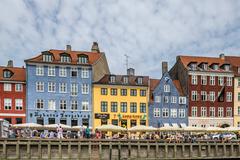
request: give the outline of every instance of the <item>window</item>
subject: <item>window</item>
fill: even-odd
[[[52,62],[53,60],[53,59],[52,55],[48,54],[44,54],[43,57],[43,61],[46,62]]]
[[[71,95],[73,96],[77,96],[78,92],[78,85],[76,83],[72,83],[71,86]]]
[[[240,127],[240,122],[237,122],[237,127]]]
[[[44,92],[44,82],[36,82],[36,92]]]
[[[71,60],[69,56],[67,55],[61,55],[60,57],[60,61],[64,63],[70,63]]]
[[[192,107],[192,117],[197,117],[197,107]]]
[[[196,63],[192,63],[191,66],[191,67],[192,70],[196,70],[197,68],[197,64]]]
[[[197,76],[196,75],[192,75],[192,85],[197,85],[198,81],[197,83]]]
[[[102,101],[101,104],[101,112],[108,112],[108,103],[106,101]]]
[[[137,113],[137,103],[133,102],[131,103],[130,104],[130,112],[133,113]]]
[[[171,117],[173,118],[177,118],[177,109],[171,109],[170,112]]]
[[[67,83],[59,83],[59,92],[62,93],[67,93]]]
[[[39,76],[44,76],[44,67],[42,66],[36,66],[36,75]]]
[[[72,100],[71,103],[71,109],[73,110],[77,110],[78,108],[78,101],[76,100]]]
[[[211,117],[215,117],[215,107],[210,107],[209,112],[209,116]]]
[[[226,98],[227,103],[228,102],[232,102],[232,92],[227,92],[226,95],[227,93]]]
[[[179,118],[185,118],[185,109],[179,109]]]
[[[24,85],[20,84],[15,84],[15,91],[18,92],[22,92],[23,88],[22,86]]]
[[[4,100],[4,110],[11,110],[12,108],[12,100],[7,98],[5,99]]]
[[[108,91],[107,88],[101,88],[101,95],[107,95],[108,94],[107,91]]]
[[[127,96],[127,89],[121,89],[121,96]]]
[[[170,92],[170,85],[164,85],[164,92]]]
[[[218,84],[219,86],[223,86],[224,84],[224,77],[218,77]]]
[[[179,104],[186,104],[186,97],[179,97]]]
[[[59,67],[59,77],[67,77],[67,71],[66,67]]]
[[[227,107],[226,110],[226,116],[228,117],[232,117],[232,108],[231,107]]]
[[[143,78],[142,77],[138,77],[137,80],[137,84],[142,84],[143,82]]]
[[[142,97],[146,96],[146,90],[140,90],[140,96],[142,96]]]
[[[218,67],[220,67],[216,64],[213,65],[213,70],[218,70]]]
[[[223,107],[219,107],[218,110],[218,117],[223,117]]]
[[[89,85],[87,84],[82,84],[82,94],[89,94]]]
[[[48,66],[48,76],[55,76],[55,66]]]
[[[146,113],[146,103],[140,103],[140,113]]]
[[[127,112],[127,102],[121,102],[121,112],[125,112],[123,113]]]
[[[216,101],[215,100],[215,92],[214,91],[210,91],[209,94],[209,100],[212,102]]]
[[[60,110],[66,110],[67,109],[67,105],[66,100],[60,100]]]
[[[111,112],[118,112],[118,109],[117,102],[111,102]]]
[[[130,91],[130,95],[133,96],[137,96],[137,90],[135,89],[131,89]]]
[[[238,87],[240,87],[240,78],[238,78]],[[239,68],[240,68],[240,67],[239,66]]]
[[[78,75],[78,69],[76,68],[71,68],[71,77],[77,77]]]
[[[227,84],[225,85],[229,86],[232,86],[232,77],[227,77]]]
[[[116,79],[116,76],[110,76],[110,81],[111,83],[115,83]]]
[[[240,115],[240,106],[238,106],[238,115]]]
[[[177,97],[175,96],[171,96],[171,103],[176,103],[177,101]]]
[[[207,85],[207,76],[201,76],[201,85]]]
[[[86,68],[82,68],[81,71],[81,77],[84,78],[89,78],[89,70]]]
[[[224,67],[225,71],[229,71],[230,67],[230,66],[225,64]]]
[[[205,107],[201,107],[201,117],[206,117],[207,115],[207,108]]]
[[[207,64],[203,64],[203,66],[202,64],[203,70],[207,70],[208,69],[208,65]]]
[[[111,95],[112,95],[116,96],[117,94],[117,89],[115,88],[111,88]]]
[[[240,74],[240,67],[238,67],[238,74]]]
[[[36,102],[36,108],[39,109],[43,109],[44,108],[44,104],[42,99],[37,99]]]
[[[12,88],[10,83],[4,83],[4,91],[12,91]]]
[[[23,110],[23,100],[21,99],[15,99],[15,106],[16,110]]]
[[[154,100],[156,103],[160,103],[161,97],[160,96],[156,96],[155,95]]]
[[[163,108],[162,111],[162,117],[165,118],[169,117],[169,112],[168,108]]]
[[[163,99],[164,97],[164,103],[168,103],[169,101],[168,96],[164,96]]]
[[[89,111],[89,102],[87,101],[82,101],[82,111]]]
[[[56,108],[56,104],[55,100],[49,100],[48,103],[48,109],[51,110],[55,110]]]
[[[192,96],[192,101],[197,101],[198,100],[198,96],[197,91],[192,91],[192,94],[191,98]]]
[[[203,101],[207,101],[207,92],[205,91],[201,91],[201,100]]]
[[[128,77],[123,77],[123,82],[124,84],[128,84]]]
[[[8,70],[4,70],[3,75],[4,78],[9,78],[14,74],[12,72]]]
[[[160,117],[160,108],[154,108],[153,113],[154,117]]]
[[[215,85],[215,76],[210,76],[210,85],[213,85],[211,86]]]
[[[238,92],[238,101],[240,101],[240,92]]]
[[[55,92],[56,90],[56,84],[53,82],[48,82],[48,92]]]
[[[88,62],[88,56],[86,55],[80,55],[78,58],[78,63],[85,64],[89,63]]]

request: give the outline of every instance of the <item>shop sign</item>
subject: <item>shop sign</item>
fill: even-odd
[[[95,113],[95,119],[109,119],[109,114]]]

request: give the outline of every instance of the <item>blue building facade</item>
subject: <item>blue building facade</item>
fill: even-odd
[[[26,64],[27,82],[27,122],[31,122],[41,124],[56,124],[60,123],[72,126],[92,126],[92,83],[96,77],[93,73],[94,66],[100,58],[104,60],[101,64],[106,63],[105,59],[102,58],[103,54],[99,52],[83,52],[71,51],[71,47],[64,50],[51,50],[42,52],[40,55],[31,59],[25,60]],[[100,78],[103,73],[97,73]]]
[[[181,126],[188,125],[188,108],[187,97],[183,95],[182,89],[180,84],[178,80],[172,80],[168,72],[165,72],[160,80],[160,81],[153,89],[152,96],[151,94],[152,99],[149,105],[149,125],[155,127],[161,127],[165,125],[176,125]]]

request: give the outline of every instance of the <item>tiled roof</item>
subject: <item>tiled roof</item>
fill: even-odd
[[[101,84],[116,85],[120,85],[135,86],[148,86],[149,78],[148,76],[140,76],[124,75],[105,75],[104,77],[97,82],[93,83],[96,84]],[[138,84],[137,81],[138,76],[143,78],[142,83],[143,84]],[[116,78],[115,82],[113,83],[110,82],[110,76],[115,76]],[[128,77],[128,83],[125,84],[123,81],[123,77]]]
[[[240,74],[238,72],[238,67],[240,67],[240,57],[238,56],[225,56],[225,60],[233,66],[233,70],[236,76],[237,74],[239,77]]]
[[[0,66],[0,81],[18,81],[25,82],[26,80],[25,68],[15,67],[10,67]],[[12,72],[14,74],[9,78],[4,78],[3,73],[4,70],[8,70]]]
[[[179,80],[173,80],[173,82],[176,88],[177,89],[180,96],[184,96],[182,87]]]
[[[44,53],[48,53],[52,54],[54,58],[53,57],[53,62],[45,62],[41,59],[43,59],[43,55],[41,54],[33,58],[25,60],[25,62],[38,62],[49,63],[58,64],[62,64],[64,62],[60,62],[60,55],[64,53],[69,55],[71,59],[71,63],[69,63],[70,64],[78,64],[78,56],[80,55],[84,55],[88,56],[89,62],[87,65],[91,65],[95,63],[102,55],[104,53],[98,52],[92,52],[78,51],[74,51],[66,52],[66,50],[58,50],[50,49],[52,50],[41,52]],[[64,64],[67,64],[69,64],[68,63],[64,63]]]
[[[150,98],[149,96],[150,103],[153,102],[153,96],[152,95],[154,90],[158,85],[160,83],[160,79],[150,79],[150,95],[149,93]]]

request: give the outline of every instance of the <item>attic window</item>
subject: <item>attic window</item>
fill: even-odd
[[[230,67],[229,65],[224,65],[224,69],[225,71],[229,71]]]
[[[207,70],[208,66],[205,62],[203,65],[202,63],[202,66],[203,70]]]
[[[53,56],[50,54],[43,54],[43,61],[46,62],[52,62],[53,60]]]
[[[192,63],[191,66],[191,67],[192,70],[196,70],[197,68],[197,64],[196,63]]]
[[[123,83],[126,84],[128,83],[128,77],[123,77]]]
[[[114,76],[110,76],[110,81],[111,83],[115,83],[116,81],[116,77]]]
[[[4,70],[3,75],[4,78],[9,78],[14,74],[12,72],[8,70]]]
[[[78,63],[82,64],[86,64],[90,61],[88,61],[88,56],[86,55],[79,55],[78,59]]]
[[[71,60],[69,56],[67,55],[61,55],[61,62],[70,63]]]
[[[238,67],[238,74],[240,74],[240,67]]]
[[[214,64],[213,66],[213,70],[218,70],[219,67],[218,64]]]
[[[143,82],[143,78],[142,77],[138,77],[137,80],[137,84],[142,84]]]

